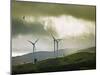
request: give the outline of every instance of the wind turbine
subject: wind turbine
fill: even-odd
[[[54,41],[54,56],[58,57],[58,53],[59,41],[63,39],[57,39],[51,34],[52,37]],[[55,53],[57,50],[57,56]]]
[[[37,39],[33,44],[33,42],[28,40],[28,42],[30,42],[33,46],[33,63],[37,63],[34,61],[36,59],[34,54],[36,46],[35,45],[38,41],[40,39]]]

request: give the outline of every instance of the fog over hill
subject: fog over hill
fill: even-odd
[[[12,63],[13,65],[17,65],[17,64],[31,63],[33,61],[33,54],[32,53],[29,53],[21,56],[12,57]],[[89,52],[89,53],[95,53],[96,52],[96,47],[87,48],[87,49],[81,49],[81,50],[72,50],[70,49],[70,51],[66,52],[66,49],[63,49],[58,51],[58,57],[63,57],[71,54],[73,54],[78,52]],[[39,51],[39,52],[35,52],[35,54],[34,54],[38,61],[45,60],[45,59],[49,59],[49,58],[55,58],[54,53],[53,51]],[[57,54],[57,52],[56,53]],[[66,52],[66,53],[65,52]]]

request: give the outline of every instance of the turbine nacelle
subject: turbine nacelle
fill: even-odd
[[[28,40],[28,42],[29,42],[33,45],[35,45],[38,41],[40,39],[38,39],[34,42]]]

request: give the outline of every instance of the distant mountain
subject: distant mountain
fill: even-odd
[[[31,53],[27,53],[29,54],[21,55],[23,56],[12,57],[12,64],[15,65],[28,63],[32,63],[33,59],[32,61],[33,56],[32,58],[33,54]],[[96,48],[95,50],[95,47],[91,47],[93,48],[89,48],[80,50],[75,50],[77,51],[70,50],[70,52],[68,52],[66,51],[70,49],[63,49],[58,51],[58,55],[59,57],[63,57],[68,55],[80,52],[87,52],[92,53],[90,52],[95,52]],[[39,52],[35,52],[35,54],[34,54],[38,61],[45,60],[51,58],[55,58],[53,50],[52,52],[46,51],[41,51]],[[57,52],[56,51],[56,53],[57,53]],[[66,53],[65,54],[65,52],[66,52]]]
[[[33,54],[31,53],[27,53],[29,54],[21,55],[23,56],[12,57],[12,64],[14,65],[27,63],[31,63],[33,60],[32,61],[33,57]],[[39,52],[35,52],[34,55],[37,59],[39,61],[44,60],[50,58],[55,58],[57,56],[54,56],[54,52],[52,51],[53,52],[45,51],[41,51]],[[65,50],[60,50],[59,49],[58,54],[59,57],[63,56],[63,54]],[[57,52],[56,51],[56,53],[57,53]]]

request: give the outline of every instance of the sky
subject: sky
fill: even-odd
[[[95,35],[96,19],[96,8],[95,6],[83,5],[62,4],[48,3],[30,2],[26,2],[12,1],[12,26],[11,24],[12,30],[12,56],[16,56],[26,54],[32,52],[32,45],[27,41],[29,40],[34,42],[35,41],[38,39],[39,39],[37,43],[36,44],[36,51],[53,51],[53,40],[51,36],[51,32],[53,34],[55,38],[59,39],[63,39],[59,42],[59,49],[66,49],[66,53],[68,49],[81,49],[85,48],[94,47],[95,45],[95,39],[96,33]]]

